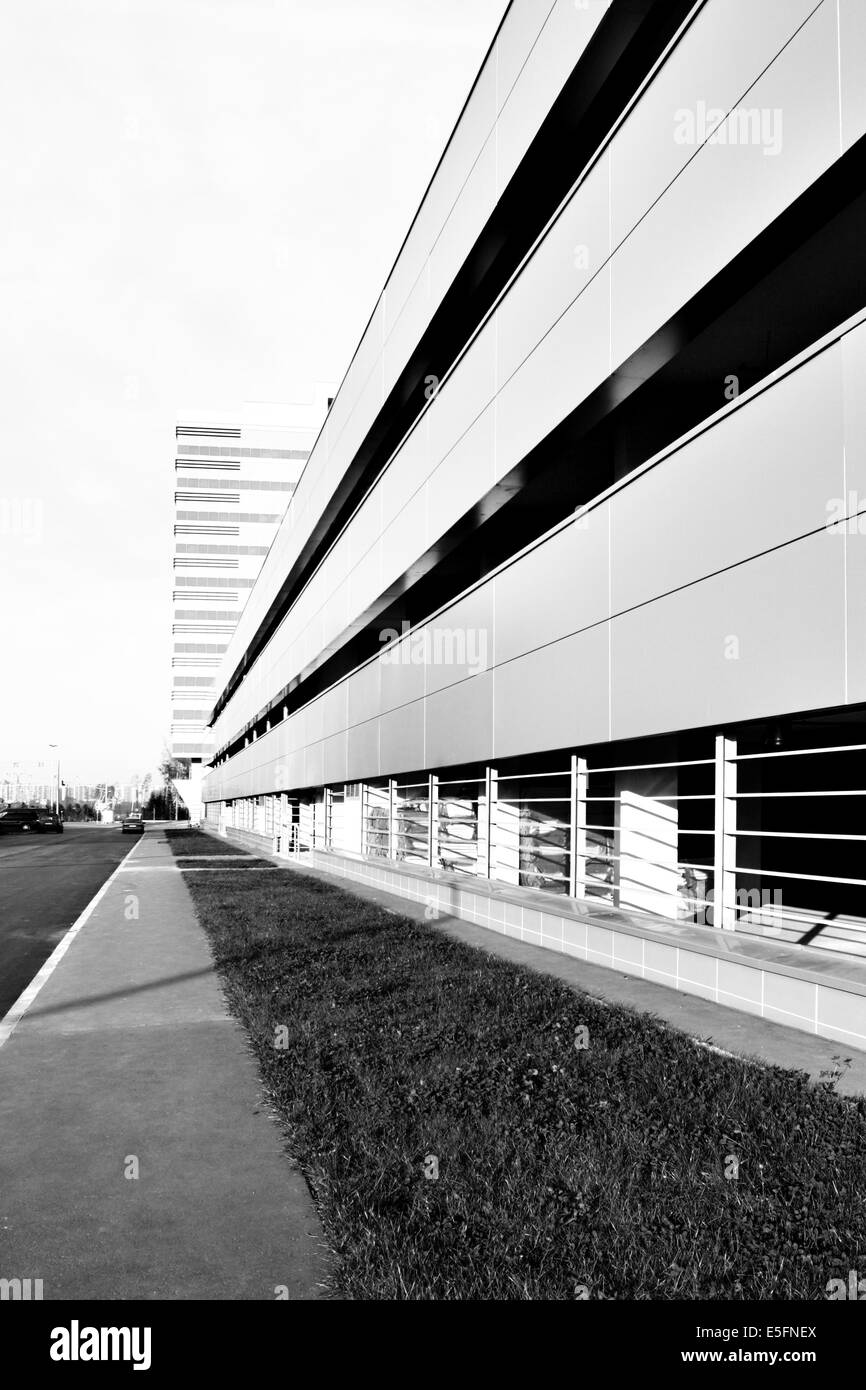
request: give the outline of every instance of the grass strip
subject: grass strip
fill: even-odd
[[[333,1251],[342,1295],[369,1299],[821,1299],[829,1280],[866,1267],[866,1102],[835,1095],[832,1078],[814,1086],[803,1073],[761,1067],[708,1052],[649,1015],[600,1004],[554,979],[456,942],[434,926],[394,914],[305,873],[192,875],[187,882],[222,976],[230,1007],[247,1029],[290,1152],[308,1177]]]

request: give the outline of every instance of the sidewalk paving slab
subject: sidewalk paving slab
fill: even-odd
[[[311,1299],[327,1296],[328,1252],[307,1183],[285,1152],[282,1137],[267,1103],[245,1033],[228,1012],[209,949],[181,872],[146,872],[175,862],[164,832],[148,830],[117,872],[103,897],[0,1051],[0,1277],[42,1279],[44,1299]],[[135,1157],[140,1176],[127,1177]]]

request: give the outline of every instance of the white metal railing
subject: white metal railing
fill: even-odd
[[[252,798],[234,799],[233,824],[250,828],[261,815],[287,853],[322,847],[570,895],[600,899],[621,910],[644,912],[729,930],[764,933],[866,954],[866,879],[855,848],[866,841],[866,822],[856,810],[866,795],[866,776],[856,777],[847,763],[824,760],[836,754],[866,755],[866,742],[740,753],[734,738],[707,735],[707,757],[594,764],[578,752],[549,770],[485,767],[445,778],[432,773],[326,787],[305,796],[276,795],[256,817]],[[824,803],[826,822],[812,831],[807,808]]]

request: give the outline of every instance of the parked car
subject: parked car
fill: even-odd
[[[32,810],[17,808],[10,808],[0,812],[0,834],[29,831],[33,829],[38,813]]]
[[[52,812],[28,808],[10,808],[0,813],[0,833],[26,832],[37,833],[63,833],[63,823],[61,818]]]
[[[143,833],[144,829],[144,821],[140,812],[132,812],[122,818],[122,834],[131,833]]]

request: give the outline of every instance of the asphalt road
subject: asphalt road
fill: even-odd
[[[56,945],[114,869],[140,837],[122,834],[120,825],[68,827],[62,835],[22,833],[0,836],[0,1020],[27,986]]]

